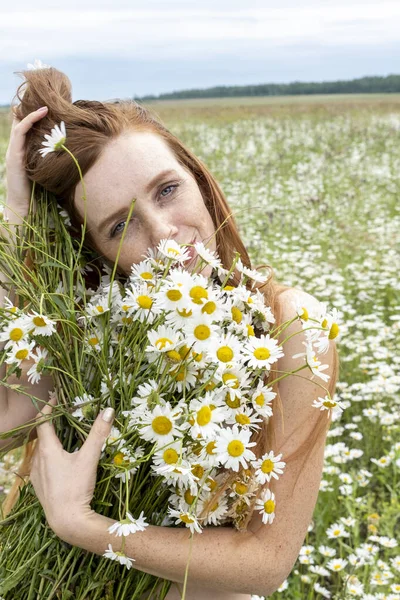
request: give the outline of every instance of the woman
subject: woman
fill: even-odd
[[[120,237],[133,197],[136,201],[117,265],[121,273],[129,273],[131,264],[140,261],[147,248],[157,245],[160,239],[170,237],[181,243],[200,241],[217,250],[224,266],[230,266],[235,251],[239,251],[244,264],[251,265],[221,190],[205,166],[148,111],[132,102],[108,103],[78,101],[71,104],[71,86],[67,77],[55,69],[45,68],[25,72],[24,93],[20,104],[14,109],[15,117],[6,160],[7,174],[7,204],[13,212],[25,217],[30,193],[29,178],[56,195],[76,225],[83,222],[83,191],[76,166],[66,152],[49,153],[46,157],[39,154],[44,137],[57,122],[64,121],[67,129],[66,145],[78,160],[86,185],[87,243],[112,262],[116,260]],[[206,527],[201,535],[196,536],[191,550],[187,529],[151,526],[126,538],[125,553],[135,559],[134,568],[174,582],[167,597],[171,600],[179,598],[188,558],[191,552],[187,598],[197,600],[210,597],[223,600],[248,600],[250,594],[269,595],[285,580],[295,563],[313,514],[322,472],[325,438],[330,421],[311,405],[321,394],[321,388],[308,368],[300,377],[287,377],[276,384],[278,404],[258,443],[283,454],[286,464],[285,473],[274,488],[277,500],[276,518],[272,525],[264,526],[258,513],[249,513],[245,533],[228,527]],[[50,526],[66,542],[102,556],[109,543],[119,551],[118,542],[107,530],[115,521],[94,512],[90,507],[101,449],[112,425],[99,415],[82,449],[74,454],[65,452],[50,423],[45,421],[36,428],[38,438],[32,463],[31,479]],[[263,288],[266,304],[272,307],[277,323],[297,317],[296,305],[318,314],[319,302],[306,292],[279,285],[271,278]],[[278,341],[298,331],[284,346],[285,356],[280,359],[269,381],[273,381],[278,371],[292,371],[305,362],[292,356],[304,352],[302,325],[297,318]],[[20,396],[8,392],[7,398],[0,398],[3,432],[33,418],[37,411],[25,400],[22,416]],[[337,378],[337,349],[331,340],[326,357],[329,393],[333,395]],[[44,401],[52,384],[42,381],[40,393]],[[52,412],[50,403],[41,409],[44,416]],[[35,110],[44,103],[48,109],[41,113]]]

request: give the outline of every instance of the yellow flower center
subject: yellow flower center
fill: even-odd
[[[336,338],[339,333],[339,328],[337,324],[335,323],[333,323],[330,330],[328,337],[329,339],[333,339]]]
[[[186,370],[184,365],[181,366],[181,367],[172,371],[171,372],[171,376],[173,376],[176,381],[183,381],[185,378],[186,374]]]
[[[211,391],[215,388],[217,384],[215,382],[211,381],[206,384],[205,389],[207,391]]]
[[[336,402],[327,400],[323,402],[323,405],[328,408],[332,408],[336,406]]]
[[[267,514],[270,514],[274,512],[275,508],[275,503],[274,501],[270,499],[264,503],[264,509]]]
[[[192,467],[191,471],[194,476],[199,479],[200,479],[203,477],[204,473],[204,469],[201,465],[197,464],[196,464]]]
[[[227,393],[225,397],[225,403],[231,408],[238,408],[240,405],[240,399],[237,395],[233,398],[232,399],[229,393]]]
[[[232,360],[234,355],[233,351],[230,347],[226,346],[221,346],[217,351],[217,357],[221,362],[226,363]]]
[[[142,272],[140,275],[140,277],[146,280],[151,280],[153,276],[152,275],[150,272]]]
[[[239,386],[239,380],[237,376],[231,373],[224,373],[222,377],[222,379],[225,384],[229,384],[230,388],[237,389]]]
[[[164,338],[160,338],[156,341],[155,346],[159,349],[164,349],[167,344],[171,344],[174,342],[168,338],[162,337]]]
[[[193,359],[197,362],[199,362],[201,361],[203,357],[203,353],[198,353],[194,351],[192,351],[192,355]]]
[[[121,305],[123,306],[121,307],[124,312],[127,312],[131,307],[130,305],[124,304],[125,305]]]
[[[35,316],[32,321],[36,327],[45,327],[46,325],[46,323],[42,316]]]
[[[327,319],[325,317],[321,323],[321,327],[326,328],[328,323]]]
[[[95,336],[88,339],[88,341],[89,345],[94,346],[98,344],[99,343],[99,339]]]
[[[28,355],[29,351],[26,349],[20,349],[22,350],[17,351],[15,355],[15,357],[19,360],[25,360]]]
[[[199,325],[195,327],[194,331],[194,335],[197,339],[202,341],[209,338],[211,334],[211,330],[208,326],[203,324],[204,325]]]
[[[203,300],[208,298],[208,293],[206,289],[204,287],[200,286],[195,286],[190,289],[190,290],[189,294],[192,299],[193,302],[197,304],[203,304]]]
[[[152,423],[152,427],[155,433],[159,434],[160,435],[165,435],[169,434],[172,428],[172,423],[170,419],[168,417],[164,416],[158,416],[153,419]]]
[[[24,334],[23,330],[19,328],[15,328],[11,330],[10,335],[10,340],[14,341],[18,341],[21,340]]]
[[[184,309],[180,309],[182,310],[177,309],[178,314],[182,317],[184,318],[188,318],[192,316],[193,313],[192,310],[183,308]]]
[[[273,461],[269,460],[271,459],[267,459],[263,461],[261,465],[261,471],[264,473],[270,473],[273,471],[274,465]]]
[[[234,487],[234,489],[238,495],[242,495],[246,493],[248,489],[248,486],[242,482],[235,482]]]
[[[190,517],[186,514],[181,514],[180,517],[181,521],[187,524],[193,523],[194,521],[194,519]]]
[[[179,362],[181,361],[181,357],[179,353],[175,350],[171,350],[166,353],[169,359],[174,362]]]
[[[182,298],[182,294],[179,290],[175,289],[172,289],[167,291],[166,295],[169,300],[174,302],[178,301]]]
[[[122,452],[119,452],[114,456],[113,461],[116,466],[121,466],[125,464],[126,462],[124,456]]]
[[[301,318],[302,320],[307,321],[309,318],[309,314],[306,308],[304,307],[302,307],[303,313],[302,311]]]
[[[132,317],[122,317],[121,322],[125,324],[129,324],[133,322],[133,321]]]
[[[254,357],[258,360],[265,360],[269,358],[270,356],[270,350],[269,352],[268,348],[262,347],[258,347],[260,348],[256,348],[253,353]]]
[[[96,309],[99,313],[103,313],[104,312],[104,308],[100,305],[98,305],[97,304]],[[45,324],[43,320],[43,324],[42,327]],[[35,323],[35,320],[34,321]]]
[[[249,337],[254,336],[255,336],[255,334],[253,326],[249,324],[246,325],[247,329],[247,334]]]
[[[251,423],[250,418],[246,415],[242,413],[243,414],[237,414],[235,417],[236,422],[242,425],[246,425]]]
[[[137,302],[141,309],[150,309],[153,303],[153,301],[151,297],[145,295],[141,295],[137,297]]]
[[[227,285],[222,289],[225,291],[232,291],[234,288],[234,286]]]
[[[212,301],[209,301],[205,303],[201,310],[202,313],[206,313],[210,315],[210,314],[214,313],[217,307],[216,303]]]
[[[195,500],[195,496],[192,495],[189,490],[186,490],[184,494],[184,498],[187,504],[191,505],[194,501]]]
[[[211,441],[209,442],[208,442],[205,448],[207,454],[209,455],[213,455],[216,446],[216,442],[215,441]]]
[[[175,464],[178,460],[179,456],[177,451],[173,448],[169,448],[165,450],[163,454],[163,458],[166,464]]]
[[[255,403],[259,406],[261,407],[263,406],[265,402],[265,398],[264,398],[263,394],[259,394],[255,399]]]
[[[218,487],[218,483],[213,478],[209,477],[206,480],[206,482],[209,487],[211,491],[213,491]]]
[[[242,321],[243,315],[241,311],[236,307],[232,307],[231,309],[232,319],[238,324]]]
[[[208,424],[211,420],[212,414],[211,410],[209,406],[203,406],[197,413],[197,422],[200,426],[204,426]]]
[[[187,345],[183,346],[179,349],[179,353],[182,359],[186,359],[187,358],[189,353],[190,353],[190,349]]]
[[[337,536],[340,534],[340,530],[338,529],[337,529],[333,531],[333,534]]]
[[[228,454],[233,457],[237,457],[242,455],[245,449],[244,444],[239,440],[233,440],[228,444],[227,448]]]

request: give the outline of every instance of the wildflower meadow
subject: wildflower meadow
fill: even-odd
[[[400,279],[400,96],[351,98],[237,99],[154,103],[151,107],[177,136],[202,159],[219,181],[235,216],[254,265],[272,265],[280,282],[308,292],[337,309],[341,332],[339,344],[340,372],[335,399],[346,409],[335,414],[327,439],[324,469],[317,506],[299,557],[290,576],[270,598],[301,599],[333,598],[400,599],[400,551],[398,543],[400,524],[399,478],[400,464],[400,355]],[[7,494],[21,451],[9,452],[0,464],[0,502]],[[4,162],[9,132],[7,112],[0,113],[0,201],[5,201]]]

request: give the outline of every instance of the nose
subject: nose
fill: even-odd
[[[153,247],[157,246],[161,239],[176,239],[178,232],[178,227],[165,215],[152,213],[152,214],[148,216],[146,227],[148,229],[149,235],[150,245]]]

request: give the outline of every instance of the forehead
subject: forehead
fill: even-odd
[[[127,187],[130,192],[139,192],[145,188],[149,180],[160,172],[169,168],[182,169],[175,156],[163,138],[151,132],[136,132],[128,131],[106,145],[100,157],[84,176],[88,206],[101,200],[110,192],[115,199],[120,193],[126,195]],[[83,190],[81,181],[75,189],[75,201],[78,211],[83,205],[82,196]]]

